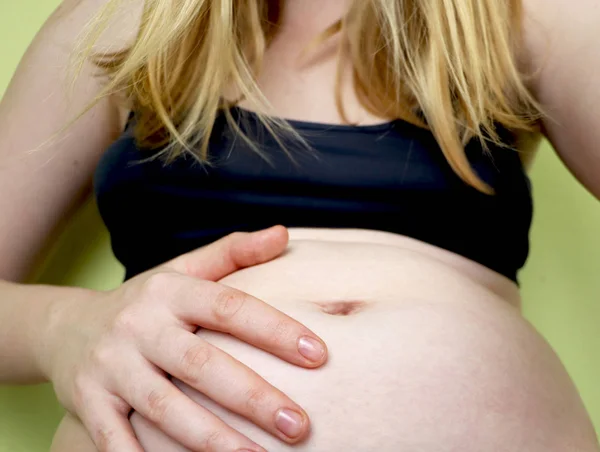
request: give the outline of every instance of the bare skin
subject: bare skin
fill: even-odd
[[[186,380],[174,380],[177,387],[203,407],[269,451],[400,450],[478,452],[484,450],[525,450],[529,452],[598,451],[594,430],[576,390],[559,359],[545,341],[520,315],[518,294],[513,283],[461,257],[394,234],[360,230],[291,230],[287,252],[273,261],[229,275],[220,282],[256,296],[311,328],[328,344],[329,359],[326,365],[306,373],[228,336],[201,329],[197,335],[242,362],[290,396],[306,410],[311,420],[311,431],[305,439],[291,446],[216,402],[202,373],[206,387],[200,392]],[[192,450],[179,444],[136,412],[131,419],[138,439],[147,452],[182,452]],[[68,452],[75,440],[81,452],[96,450],[76,419],[67,417],[56,434],[53,452]],[[270,403],[269,395],[253,391],[252,407]],[[218,367],[216,362],[202,360],[202,370]],[[230,450],[206,445],[204,450]],[[229,379],[223,375],[220,384],[228,386]],[[239,396],[232,388],[232,397]]]
[[[52,381],[62,404],[84,422],[91,438],[100,450],[142,450],[127,419],[131,407],[153,419],[153,406],[143,392],[133,394],[131,388],[140,389],[139,382],[129,371],[114,386],[108,381],[116,369],[130,369],[136,361],[138,371],[146,374],[146,393],[167,397],[188,420],[179,423],[164,418],[164,428],[186,445],[197,448],[219,432],[229,447],[262,450],[258,445],[206,412],[204,418],[213,420],[203,431],[197,430],[191,436],[184,428],[195,421],[201,408],[182,395],[151,363],[180,355],[176,350],[166,350],[150,358],[143,355],[141,342],[149,330],[160,323],[181,340],[202,348],[203,342],[192,334],[187,317],[190,312],[207,317],[193,320],[194,324],[211,323],[272,351],[298,366],[315,367],[326,361],[326,352],[315,363],[303,356],[299,348],[299,337],[309,335],[320,342],[308,329],[260,300],[218,285],[214,281],[246,265],[256,265],[283,252],[288,241],[285,228],[276,228],[261,235],[236,235],[176,261],[176,269],[169,266],[154,270],[111,293],[21,284],[39,254],[66,217],[90,190],[92,173],[100,155],[122,130],[126,112],[119,109],[114,98],[105,99],[57,140],[35,152],[24,152],[36,148],[91,101],[101,88],[101,80],[92,76],[93,67],[85,66],[69,104],[65,102],[66,88],[64,70],[78,34],[104,1],[70,0],[64,2],[46,23],[26,53],[0,105],[0,131],[4,137],[0,150],[0,208],[4,209],[0,221],[0,247],[3,257],[0,267],[2,362],[0,369],[0,381],[20,383]],[[257,377],[240,363],[229,359],[229,375],[238,374],[241,391],[249,382],[279,396],[279,401],[259,412],[247,413],[250,418],[277,434],[276,415],[280,408],[293,408],[304,416],[304,428],[297,437],[284,439],[294,443],[307,434],[309,422],[305,412],[287,396]],[[132,10],[111,25],[98,44],[103,50],[124,48],[135,33],[135,23],[140,4],[132,3]],[[259,331],[214,318],[222,310],[221,305],[250,300],[248,316],[266,324]],[[123,336],[129,313],[138,306],[149,316],[138,334]],[[148,291],[147,286],[158,288],[163,273],[175,277],[169,284],[169,297],[161,296],[162,305],[156,304],[157,295]],[[277,325],[286,325],[302,335],[281,340],[272,329]],[[34,111],[46,120],[30,122]],[[130,342],[129,352],[125,353],[124,340]],[[189,294],[187,298],[175,295],[178,291]]]
[[[101,389],[107,396],[91,398],[90,407],[104,414],[94,419],[73,401],[72,365],[58,358],[78,353],[77,346],[56,347],[56,361],[66,365],[54,369],[41,359],[41,343],[70,344],[69,338],[58,326],[81,325],[82,330],[101,333],[90,319],[99,317],[122,319],[119,315],[110,317],[106,304],[92,302],[114,296],[114,304],[136,290],[136,282],[109,295],[64,288],[38,288],[13,283],[24,279],[36,258],[65,218],[89,190],[91,176],[99,156],[121,129],[127,112],[119,109],[113,99],[103,101],[56,144],[41,152],[24,155],[23,151],[36,147],[92,98],[101,86],[86,67],[70,107],[62,103],[62,71],[76,35],[104,0],[66,0],[37,36],[0,105],[0,132],[6,138],[0,145],[0,194],[0,209],[4,214],[0,219],[0,276],[7,281],[0,284],[1,347],[8,347],[0,374],[3,381],[31,382],[52,379],[72,413],[82,418],[95,447],[73,417],[66,417],[55,444],[58,450],[76,440],[101,450],[142,450],[124,418],[133,400],[101,380],[102,368],[119,367],[124,359],[114,354],[110,364],[84,369],[97,385],[84,384],[84,393],[98,395],[91,389]],[[600,59],[595,49],[595,31],[600,27],[600,12],[593,0],[544,2],[527,0],[526,54],[522,61],[544,62],[543,69],[533,81],[533,91],[555,119],[544,124],[547,135],[570,170],[595,195],[600,197],[600,168],[598,114],[591,106],[600,105],[600,89],[594,75],[600,68]],[[344,2],[290,1],[288,26],[268,55],[261,85],[279,117],[337,124],[341,120],[333,102],[333,63],[329,59],[298,74],[292,64],[293,57],[322,24],[313,18],[329,22],[343,11]],[[233,430],[226,421],[211,431],[202,431],[194,437],[178,428],[197,419],[197,409],[180,399],[188,408],[180,426],[167,417],[155,417],[146,401],[141,403],[133,420],[140,432],[145,428],[143,415],[158,423],[158,430],[146,428],[147,439],[162,429],[192,450],[206,450],[209,439],[223,441],[210,447],[220,450],[264,446],[276,436],[273,420],[276,406],[272,405],[248,415],[249,422]],[[561,438],[592,450],[594,439],[576,396],[548,349],[514,316],[510,327],[522,333],[504,337],[512,348],[527,343],[531,354],[544,353],[550,366],[531,364],[530,375],[541,375],[552,367],[553,380],[522,408],[542,406],[551,411],[557,406],[543,397],[544,390],[558,389],[570,407],[558,430],[548,417],[533,419],[547,432],[562,432]],[[457,273],[474,282],[460,290],[475,291],[469,308],[495,305],[480,301],[500,295],[506,306],[512,305],[514,293],[500,276],[479,270],[477,264],[453,261],[441,267],[433,262],[443,260],[444,250],[433,251],[424,244],[417,245],[417,255],[434,256],[428,264],[437,269],[426,282],[402,286],[403,297],[396,302],[398,308],[408,304],[407,292],[423,300],[425,290],[433,292],[427,300],[447,306],[444,275]],[[265,309],[272,314],[271,327],[287,310],[306,323],[312,322],[302,309],[292,312],[293,304],[276,301],[283,295],[275,288],[264,296],[268,303],[256,301],[247,316],[263,321]],[[135,33],[136,4],[132,4],[130,13],[111,25],[100,45],[124,48]],[[350,118],[364,125],[382,121],[360,108],[352,91],[345,90]],[[231,277],[223,283],[262,297],[256,285],[264,276],[246,279],[232,269]],[[307,367],[300,355],[286,354],[297,341],[298,334],[273,351],[276,356]],[[222,350],[250,365],[256,355],[243,353],[243,344],[220,344]],[[262,383],[271,400],[283,400],[283,381],[274,381],[272,386]],[[415,256],[412,242],[403,240],[394,259],[407,263],[407,256]],[[161,326],[147,319],[142,322],[143,336],[157,337]],[[478,331],[483,356],[495,349],[484,331]],[[309,434],[308,420],[301,435],[294,438],[278,437],[279,444],[298,443]],[[253,432],[251,425],[257,425],[271,436],[256,436],[257,444],[244,436]],[[257,332],[273,347],[277,340],[267,326]],[[285,400],[296,407],[302,398],[314,413],[319,405],[298,393],[298,401]],[[272,258],[282,253],[287,242],[274,238]],[[118,383],[122,388],[140,381],[125,373]],[[306,327],[285,316],[289,329],[307,332]],[[518,430],[499,431],[496,440],[515,437]],[[462,314],[453,317],[456,327],[470,325]],[[403,269],[416,272],[421,258],[416,258]],[[108,328],[115,345],[123,340],[114,328]],[[211,394],[214,400],[226,398],[229,388]],[[247,367],[237,366],[230,374],[248,375]],[[186,394],[200,402],[198,394],[177,383]],[[181,271],[183,292],[199,290],[183,284],[187,272]],[[34,111],[45,119],[32,126],[31,115]],[[48,327],[45,320],[47,312],[57,313]],[[132,302],[150,302],[151,296],[132,298]],[[313,256],[321,256],[327,245],[323,242]],[[158,377],[153,380],[156,389],[167,381]],[[278,366],[262,367],[254,363],[255,368],[271,372]],[[217,282],[205,277],[203,288]],[[219,298],[207,296],[207,307]],[[430,413],[434,406],[423,406],[423,413]],[[337,256],[353,252],[351,245]],[[344,318],[364,319],[363,313]],[[246,332],[236,329],[243,343]],[[457,354],[456,359],[464,363],[466,356]],[[153,291],[164,290],[164,280]],[[417,375],[421,369],[416,364],[412,368]],[[227,275],[211,275],[216,281]],[[515,354],[515,360],[531,356]],[[178,353],[163,352],[163,358]],[[316,327],[329,324],[313,321]],[[353,300],[365,298],[352,293]],[[59,372],[70,377],[55,378]],[[213,255],[202,263],[219,258]],[[384,299],[384,292],[373,292]],[[319,242],[336,241],[329,237]],[[353,235],[359,242],[367,239]],[[516,361],[508,365],[514,371]]]

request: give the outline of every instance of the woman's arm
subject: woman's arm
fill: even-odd
[[[594,195],[600,200],[600,4],[597,0],[524,0],[526,12],[525,30],[526,48],[526,57],[532,64],[531,69],[541,68],[533,82],[534,93],[551,117],[544,122],[545,133],[563,161],[578,180]]]
[[[85,65],[69,100],[67,70],[70,56],[85,25],[100,9],[107,0],[64,0],[40,30],[25,54],[0,104],[0,213],[0,278],[14,281],[23,280],[31,270],[33,264],[58,227],[88,192],[93,172],[100,155],[122,130],[124,112],[119,111],[114,98],[106,98],[71,127],[47,145],[42,146],[51,136],[83,110],[102,89],[102,80],[93,74],[100,72],[90,64]],[[111,24],[109,32],[98,43],[98,48],[109,49],[122,48],[135,30],[135,15],[126,15],[130,22],[127,27],[117,23]],[[126,36],[117,30],[127,30]],[[119,21],[125,20],[124,16],[119,15]]]
[[[123,115],[113,98],[104,99],[69,129],[47,145],[40,147],[49,138],[89,104],[102,88],[101,80],[93,75],[94,67],[85,66],[71,97],[67,102],[67,66],[78,36],[85,25],[107,0],[65,0],[46,22],[27,50],[0,104],[0,257],[0,382],[37,382],[44,378],[39,368],[37,340],[46,323],[48,307],[52,300],[86,296],[82,289],[24,286],[7,282],[24,280],[40,254],[61,224],[77,206],[89,190],[92,174],[98,158],[123,127]],[[100,41],[99,46],[118,48],[124,46],[128,36],[112,32],[111,43]],[[123,26],[115,22],[111,29]],[[135,25],[131,15],[128,19]]]
[[[67,288],[36,287],[0,281],[0,378],[5,381],[38,381],[44,378],[51,380],[60,403],[80,419],[100,451],[142,451],[127,417],[132,408],[175,440],[192,450],[264,450],[183,394],[165,377],[167,373],[185,382],[284,441],[292,444],[306,438],[310,422],[302,408],[243,364],[192,334],[198,326],[226,333],[305,369],[320,367],[326,360],[326,347],[310,330],[271,306],[255,298],[214,282],[244,267],[261,264],[280,255],[287,247],[287,230],[281,226],[250,234],[234,234],[147,272],[106,293]],[[21,64],[0,106],[0,279],[16,281],[24,279],[39,252],[58,225],[86,191],[99,155],[121,131],[125,119],[112,99],[106,98],[51,145],[30,153],[89,103],[103,89],[100,80],[93,76],[93,67],[85,66],[71,103],[65,103],[64,71],[77,36],[105,0],[65,0],[36,37]],[[124,31],[135,34],[136,14],[121,10],[105,34],[110,40],[97,45],[105,52],[119,50]],[[303,419],[291,433],[281,409],[294,410]],[[226,373],[232,384],[226,387],[218,384]],[[144,2],[121,2],[132,9]],[[254,400],[261,393],[261,404]]]
[[[48,337],[44,332],[49,324],[48,320],[53,302],[57,300],[67,301],[71,299],[77,299],[82,302],[91,297],[91,292],[83,289],[42,286],[29,286],[0,281],[0,383],[37,383],[47,380],[47,376],[43,369],[43,355],[44,345],[43,340]]]

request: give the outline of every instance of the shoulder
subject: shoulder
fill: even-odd
[[[544,103],[551,103],[550,107],[558,107],[560,102],[573,95],[594,94],[582,90],[589,89],[596,91],[594,100],[598,100],[598,82],[593,76],[600,71],[600,55],[598,44],[600,25],[600,0],[522,0],[524,8],[523,52],[520,56],[526,71],[530,74],[532,88]]]
[[[600,22],[600,2],[596,0],[522,0],[524,12],[524,34],[526,50],[530,53],[530,57],[537,59],[559,54],[567,50],[575,50],[573,46],[580,47],[584,45],[596,47]],[[574,57],[583,57],[583,52],[578,52]]]
[[[127,47],[135,40],[140,24],[145,0],[63,0],[48,19],[47,28],[54,28],[57,40],[70,44],[86,38],[96,25],[101,25],[102,31],[99,35],[94,45],[94,49],[105,51],[116,51]]]
[[[528,75],[532,91],[548,115],[544,122],[544,132],[565,163],[582,184],[600,199],[600,151],[597,144],[600,140],[600,87],[600,50],[598,41],[600,26],[600,0],[522,0],[524,8],[524,41],[523,52],[519,57]]]

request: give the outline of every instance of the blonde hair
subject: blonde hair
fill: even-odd
[[[496,129],[498,125],[514,131],[533,131],[541,110],[529,90],[517,63],[521,40],[522,9],[520,0],[354,0],[346,15],[316,38],[315,44],[323,43],[333,36],[339,37],[339,53],[352,61],[354,86],[361,104],[369,111],[380,117],[403,120],[431,130],[451,167],[462,180],[483,192],[493,192],[474,172],[465,155],[464,146],[471,138],[478,138],[485,147],[487,143],[502,144]],[[91,54],[94,38],[120,0],[111,0],[95,22],[96,30],[85,42],[80,62],[89,57],[109,75],[109,81],[98,99],[110,93],[119,92],[126,95],[137,118],[136,137],[143,146],[164,147],[171,157],[193,151],[202,161],[208,158],[208,142],[218,114],[223,109],[230,124],[239,131],[224,99],[224,91],[232,86],[244,98],[257,105],[269,107],[256,82],[266,49],[277,32],[282,16],[284,0],[145,0],[141,24],[135,40],[129,48],[115,53]],[[259,114],[261,120],[273,134],[292,129],[285,122]],[[341,117],[347,121],[338,83],[336,98]]]

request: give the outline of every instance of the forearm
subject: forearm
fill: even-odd
[[[19,384],[38,383],[47,380],[44,363],[44,349],[48,339],[47,333],[52,322],[63,303],[77,298],[83,301],[90,297],[90,291],[77,288],[18,284],[0,280],[0,383],[15,383]]]

